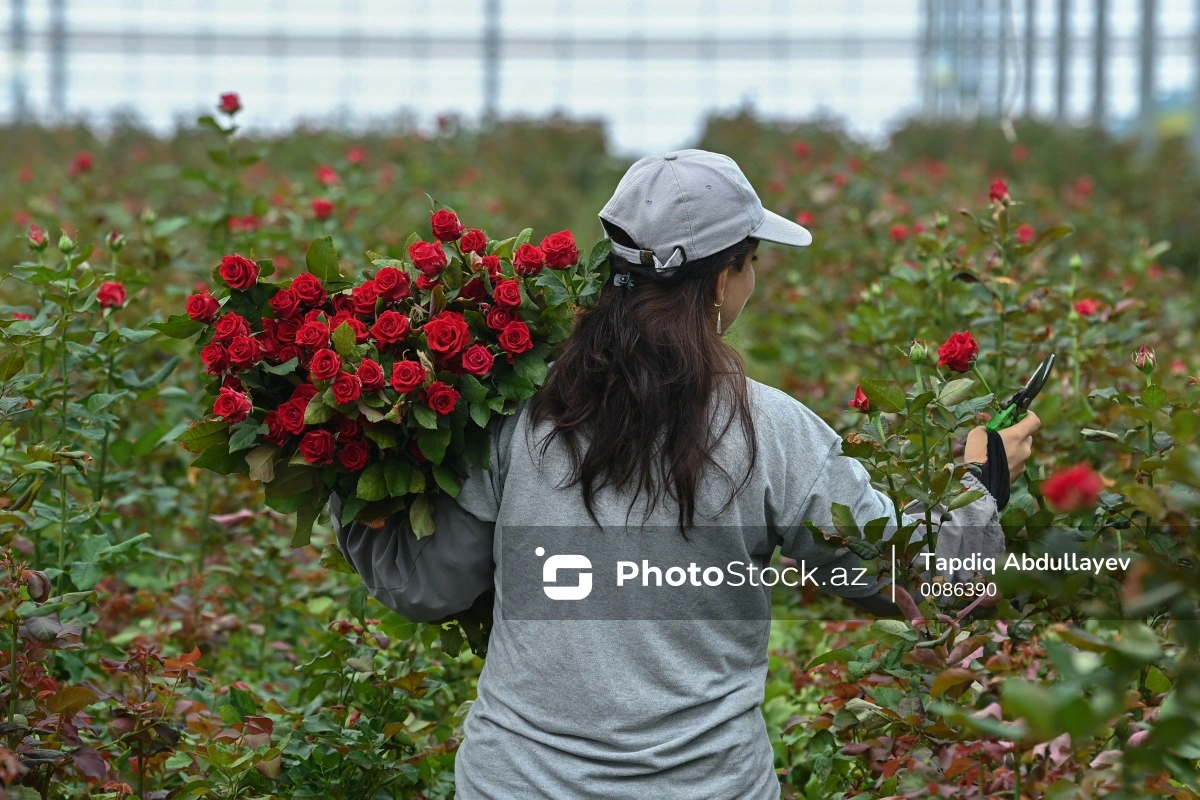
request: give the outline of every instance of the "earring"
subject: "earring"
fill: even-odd
[[[723,304],[723,300],[719,303],[714,303],[713,305],[718,308],[716,331],[718,335],[722,335],[723,331],[721,321],[721,314],[720,309]]]

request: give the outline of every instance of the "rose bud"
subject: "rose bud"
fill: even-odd
[[[355,375],[346,372],[342,372],[337,375],[332,384],[332,391],[336,404],[345,405],[356,402],[361,395],[362,387],[360,379]]]
[[[360,439],[351,439],[343,444],[338,457],[339,463],[347,470],[351,472],[358,472],[364,469],[370,461],[370,447],[366,442]],[[358,712],[354,712],[352,724],[357,721]]]
[[[487,243],[487,237],[481,230],[475,229],[467,229],[463,235],[459,244],[461,250],[465,253],[475,253],[482,256],[485,251]]]
[[[415,266],[427,277],[434,277],[442,272],[448,264],[448,258],[442,247],[441,241],[433,242],[416,241],[409,247],[408,253]]]
[[[568,229],[545,237],[540,244],[539,248],[544,255],[546,266],[552,269],[564,269],[573,265],[579,261],[579,255],[573,235]]]
[[[499,257],[494,255],[482,256],[481,265],[487,272],[489,277],[493,282],[499,280],[502,276],[502,269]]]
[[[431,276],[424,274],[420,274],[416,280],[416,285],[418,289],[427,291],[431,290],[442,283],[438,276]]]
[[[222,93],[220,96],[219,108],[224,114],[233,115],[240,111],[242,107],[240,101],[239,94],[230,92],[232,93]]]
[[[1086,298],[1074,304],[1074,309],[1079,316],[1088,317],[1096,315],[1101,310],[1101,306],[1099,302],[1090,298]]]
[[[256,263],[238,254],[224,256],[218,271],[222,279],[231,289],[244,290],[251,288],[256,284],[260,270]]]
[[[339,374],[342,364],[340,357],[333,351],[328,349],[321,349],[315,353],[308,367],[312,380],[331,381]]]
[[[211,375],[216,375],[226,370],[230,365],[229,356],[227,350],[216,342],[212,342],[202,348],[200,354],[200,360],[206,367],[206,372]]]
[[[474,344],[465,350],[461,359],[463,369],[470,374],[479,377],[485,376],[491,369],[494,363],[494,357],[483,344]]]
[[[186,312],[192,320],[203,323],[209,323],[216,317],[220,310],[220,305],[216,298],[205,289],[190,296],[187,301]]]
[[[460,397],[459,392],[443,382],[435,380],[423,394],[423,401],[440,416],[448,415],[454,410]]]
[[[320,429],[322,430],[311,430],[303,435],[299,447],[299,451],[307,462],[321,465],[333,463],[334,445],[334,439],[331,431]]]
[[[514,309],[499,307],[495,307],[488,310],[486,317],[486,323],[489,328],[495,330],[502,330],[511,322],[517,318]]]
[[[1030,244],[1036,239],[1036,229],[1032,226],[1028,224],[1023,224],[1017,228],[1017,239],[1019,244],[1026,245]]]
[[[1156,363],[1156,358],[1153,350],[1145,345],[1142,345],[1139,350],[1132,354],[1131,359],[1137,368],[1139,370],[1146,374],[1150,373],[1155,369]]]
[[[338,182],[338,176],[336,172],[331,166],[325,165],[321,165],[316,169],[315,174],[317,181],[323,185],[330,185]]]
[[[916,364],[924,364],[928,359],[927,348],[925,343],[920,340],[913,340],[910,345],[909,358],[911,363]]]
[[[375,314],[377,300],[379,296],[378,288],[372,279],[352,289],[352,299],[354,312],[360,315],[367,316]]]
[[[31,600],[37,603],[44,603],[51,596],[51,584],[46,574],[40,571],[21,569],[20,576],[21,582],[26,588]]]
[[[385,384],[385,377],[381,366],[373,360],[368,358],[364,358],[359,365],[356,374],[360,380],[363,391],[370,392],[374,392],[382,389]]]
[[[969,371],[978,353],[978,345],[969,331],[965,331],[960,333],[956,332],[938,349],[939,360],[937,364],[938,367],[946,366],[957,372],[964,373]]]
[[[243,421],[248,417],[253,407],[249,397],[243,393],[226,387],[222,387],[214,404],[213,413],[230,425],[234,425]]]
[[[533,347],[528,326],[522,321],[513,321],[500,332],[498,339],[501,348],[505,350],[508,355],[508,360],[511,365],[515,356],[528,351]]]
[[[423,384],[427,375],[425,367],[417,361],[406,360],[394,364],[390,381],[392,388],[401,393],[409,392]]]
[[[290,437],[291,432],[284,424],[279,410],[271,410],[266,416],[264,421],[268,428],[268,431],[264,438],[267,442],[280,446],[286,443]]]
[[[1005,182],[998,179],[991,184],[989,191],[989,198],[991,202],[1003,205],[1007,205],[1010,201],[1009,190]]]
[[[125,237],[116,230],[110,232],[106,238],[106,243],[111,252],[119,252],[123,247],[125,243]]]
[[[311,200],[311,209],[315,218],[322,221],[328,219],[333,213],[335,209],[334,203],[326,198],[320,197]]]
[[[360,438],[362,435],[362,426],[359,420],[350,418],[339,414],[335,427],[336,434],[339,441]]]
[[[431,216],[431,226],[433,234],[439,241],[449,243],[458,239],[464,234],[464,228],[456,214],[448,209],[440,209]]]
[[[1092,509],[1098,504],[1100,495],[1104,488],[1103,479],[1085,464],[1059,470],[1042,484],[1042,493],[1050,507],[1057,513],[1070,513]]]
[[[854,397],[848,404],[848,408],[853,408],[866,414],[869,410],[869,400],[861,388],[861,386],[856,386]]]
[[[64,232],[60,237],[58,248],[63,254],[69,254],[74,250],[75,246],[73,240]]]
[[[43,230],[36,225],[30,224],[26,238],[28,247],[33,251],[38,252],[45,250],[48,244],[48,240],[46,235]]]
[[[514,270],[516,274],[525,277],[536,275],[545,265],[544,253],[539,248],[529,244],[523,244],[515,253],[513,259]]]
[[[127,297],[125,288],[121,282],[104,282],[97,291],[97,300],[100,306],[107,308],[118,308],[124,305]]]

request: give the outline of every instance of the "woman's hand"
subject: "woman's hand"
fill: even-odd
[[[1013,425],[998,432],[1004,443],[1009,468],[1010,482],[1014,482],[1025,471],[1026,463],[1032,453],[1032,437],[1040,427],[1040,419],[1032,412],[1028,412],[1022,419]],[[963,460],[968,463],[985,463],[987,459],[987,430],[981,426],[971,430],[967,437]]]

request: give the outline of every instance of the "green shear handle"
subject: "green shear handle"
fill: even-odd
[[[998,431],[1010,426],[1025,416],[1032,401],[1039,393],[1046,383],[1052,370],[1057,354],[1051,353],[1042,362],[1023,388],[1016,392],[986,424],[987,430]]]

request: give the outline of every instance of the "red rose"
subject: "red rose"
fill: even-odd
[[[318,278],[311,273],[303,272],[296,276],[290,286],[290,291],[294,293],[301,303],[311,307],[323,304],[327,298],[326,291]]]
[[[441,381],[434,381],[422,396],[425,403],[439,415],[448,415],[454,410],[460,397],[459,392]]]
[[[249,336],[237,336],[229,345],[228,352],[230,364],[237,370],[244,369],[262,360],[262,349],[257,340]]]
[[[490,371],[494,363],[494,357],[483,344],[475,344],[465,350],[462,356],[462,366],[465,371],[476,376],[484,376]]]
[[[459,294],[459,298],[476,302],[480,301],[486,297],[486,290],[481,279],[475,278],[466,283],[462,288]]]
[[[1082,464],[1059,470],[1042,484],[1042,493],[1053,511],[1060,513],[1070,513],[1094,508],[1099,501],[1099,496],[1104,488],[1103,479],[1086,464]]]
[[[495,286],[493,292],[493,298],[498,305],[516,309],[521,305],[520,283],[516,280],[501,280]]]
[[[280,349],[280,344],[273,333],[265,331],[257,340],[262,352],[263,359],[273,364],[281,363],[278,357]]]
[[[322,465],[333,463],[334,439],[332,433],[327,430],[312,430],[304,434],[298,450],[309,463]]]
[[[498,338],[499,344],[508,354],[509,363],[512,363],[514,356],[529,351],[533,347],[528,326],[522,321],[513,321],[502,330]]]
[[[1032,226],[1028,224],[1023,224],[1017,228],[1017,238],[1019,243],[1025,245],[1032,243],[1036,237],[1036,229]]]
[[[304,417],[308,399],[294,399],[281,403],[277,410],[279,425],[290,434],[301,434],[305,428]]]
[[[311,202],[311,209],[316,220],[325,220],[332,216],[335,209],[334,203],[330,200],[324,197],[314,198]]]
[[[903,224],[895,224],[890,229],[890,235],[894,242],[901,243],[908,238],[910,232],[908,227]]]
[[[352,439],[344,443],[338,457],[340,464],[347,470],[351,472],[358,472],[364,469],[369,462],[370,452],[369,444],[360,439]]]
[[[419,290],[430,290],[441,284],[439,277],[422,274],[416,278],[416,285]]]
[[[239,392],[244,391],[244,386],[239,378],[231,374],[225,376],[222,381],[221,386],[228,389]]]
[[[366,157],[366,153],[364,149],[359,147],[352,147],[347,150],[345,157],[348,163],[357,165],[363,162]]]
[[[431,226],[434,236],[441,242],[452,242],[463,236],[464,228],[456,214],[448,209],[442,209],[434,213],[431,218]]]
[[[220,276],[231,289],[245,290],[254,286],[257,281],[259,273],[259,268],[256,263],[237,254],[224,256],[219,269]]]
[[[288,319],[297,315],[300,310],[300,301],[296,294],[289,289],[281,289],[270,298],[269,305],[279,319]]]
[[[393,389],[401,393],[406,393],[422,385],[427,374],[423,365],[416,361],[406,360],[394,364],[390,382]]]
[[[228,353],[224,347],[217,343],[213,342],[203,347],[200,353],[200,358],[202,362],[206,367],[206,372],[211,375],[216,375],[224,371],[228,368],[230,362]]]
[[[955,332],[938,350],[939,360],[937,366],[948,366],[951,370],[962,373],[968,372],[978,353],[979,348],[971,333],[967,332]]]
[[[568,229],[560,232],[551,234],[543,239],[539,247],[545,257],[546,265],[552,269],[562,269],[575,264],[579,259],[579,255],[573,235]]]
[[[42,229],[35,224],[31,224],[28,229],[27,236],[27,243],[30,249],[37,251],[44,250],[48,243],[46,235]]]
[[[460,248],[464,253],[468,252],[472,252],[482,255],[486,249],[487,241],[487,237],[481,230],[475,229],[467,229],[463,235],[459,244]]]
[[[236,313],[229,313],[217,319],[214,329],[214,341],[223,342],[230,341],[237,336],[244,335],[250,335],[250,329],[245,319]]]
[[[395,301],[411,295],[410,280],[408,274],[395,267],[381,267],[373,279],[378,295],[389,301]]]
[[[483,256],[481,260],[481,264],[485,269],[491,280],[495,281],[501,278],[502,274],[502,269],[499,257],[494,255]]]
[[[275,334],[282,344],[295,344],[297,335],[304,322],[298,318],[291,319],[279,321],[275,329]]]
[[[539,248],[529,244],[523,244],[517,250],[513,258],[514,271],[521,276],[529,276],[536,275],[545,266],[544,254]]]
[[[331,336],[343,323],[349,325],[354,333],[356,343],[361,344],[366,342],[369,338],[369,333],[364,323],[357,318],[345,312],[340,312],[334,316],[330,323]]]
[[[283,445],[290,437],[290,431],[285,427],[278,410],[272,410],[266,415],[265,422],[268,428],[268,432],[264,437],[266,441],[276,445]]]
[[[355,375],[341,371],[335,378],[332,385],[332,392],[336,403],[343,405],[356,402],[361,395],[362,387],[360,379]]]
[[[366,316],[374,314],[379,293],[377,286],[373,280],[369,280],[353,289],[351,295],[355,314]]]
[[[441,242],[431,242],[418,241],[409,247],[408,254],[412,261],[423,274],[430,277],[440,274],[448,264],[448,258],[442,247]]]
[[[335,313],[357,313],[352,296],[347,293],[342,293],[334,296],[331,300],[332,307]]]
[[[869,403],[868,399],[860,386],[857,386],[854,397],[848,404],[848,407],[853,408],[864,413],[868,412],[869,408]]]
[[[339,441],[362,437],[362,426],[358,419],[354,419],[340,415],[335,424],[335,430]]]
[[[285,363],[294,358],[298,361],[302,357],[302,353],[300,349],[294,345],[291,344],[280,347],[276,357],[277,363]]]
[[[314,321],[304,323],[297,332],[294,342],[299,346],[311,349],[326,347],[330,340],[330,330],[326,324]]]
[[[223,419],[228,425],[234,425],[241,422],[247,418],[253,407],[252,402],[244,393],[228,388],[222,387],[213,407],[214,414]]]
[[[1008,187],[1004,181],[998,179],[991,184],[989,191],[989,198],[992,202],[999,203],[1007,203],[1010,199]]]
[[[189,297],[186,306],[186,312],[191,319],[198,322],[207,323],[211,322],[220,311],[220,306],[217,300],[206,289]]]
[[[370,330],[370,335],[377,342],[383,345],[393,344],[403,339],[410,332],[411,326],[408,317],[394,310],[387,310],[382,313]]]
[[[306,407],[309,400],[319,394],[319,390],[312,384],[299,384],[294,389],[289,399],[299,401],[303,407]]]
[[[322,185],[330,185],[338,181],[338,176],[336,172],[331,166],[325,165],[320,165],[315,171],[315,177]]]
[[[75,174],[82,174],[90,171],[93,165],[93,155],[88,151],[82,151],[76,155],[73,163],[72,172]]]
[[[127,296],[125,288],[121,282],[104,282],[97,291],[97,300],[100,306],[107,308],[118,308],[124,305]]]
[[[494,330],[503,330],[508,324],[517,319],[515,309],[500,307],[494,307],[487,312],[486,317],[486,323],[488,327]]]
[[[219,109],[226,114],[232,115],[236,113],[242,108],[238,93],[221,93],[220,98]]]
[[[334,379],[340,372],[342,363],[340,358],[333,350],[323,349],[315,353],[308,367],[310,376],[314,380],[328,381]]]
[[[1080,315],[1086,317],[1092,316],[1099,313],[1101,306],[1099,302],[1090,298],[1086,298],[1074,304],[1075,311]]]
[[[424,328],[429,348],[443,358],[450,358],[462,351],[468,344],[470,340],[470,334],[468,326],[463,316],[457,312],[444,311],[435,315],[425,324]]]
[[[361,383],[363,391],[372,392],[377,391],[383,388],[385,381],[385,377],[382,369],[380,365],[372,359],[364,358],[360,364],[356,373]]]

